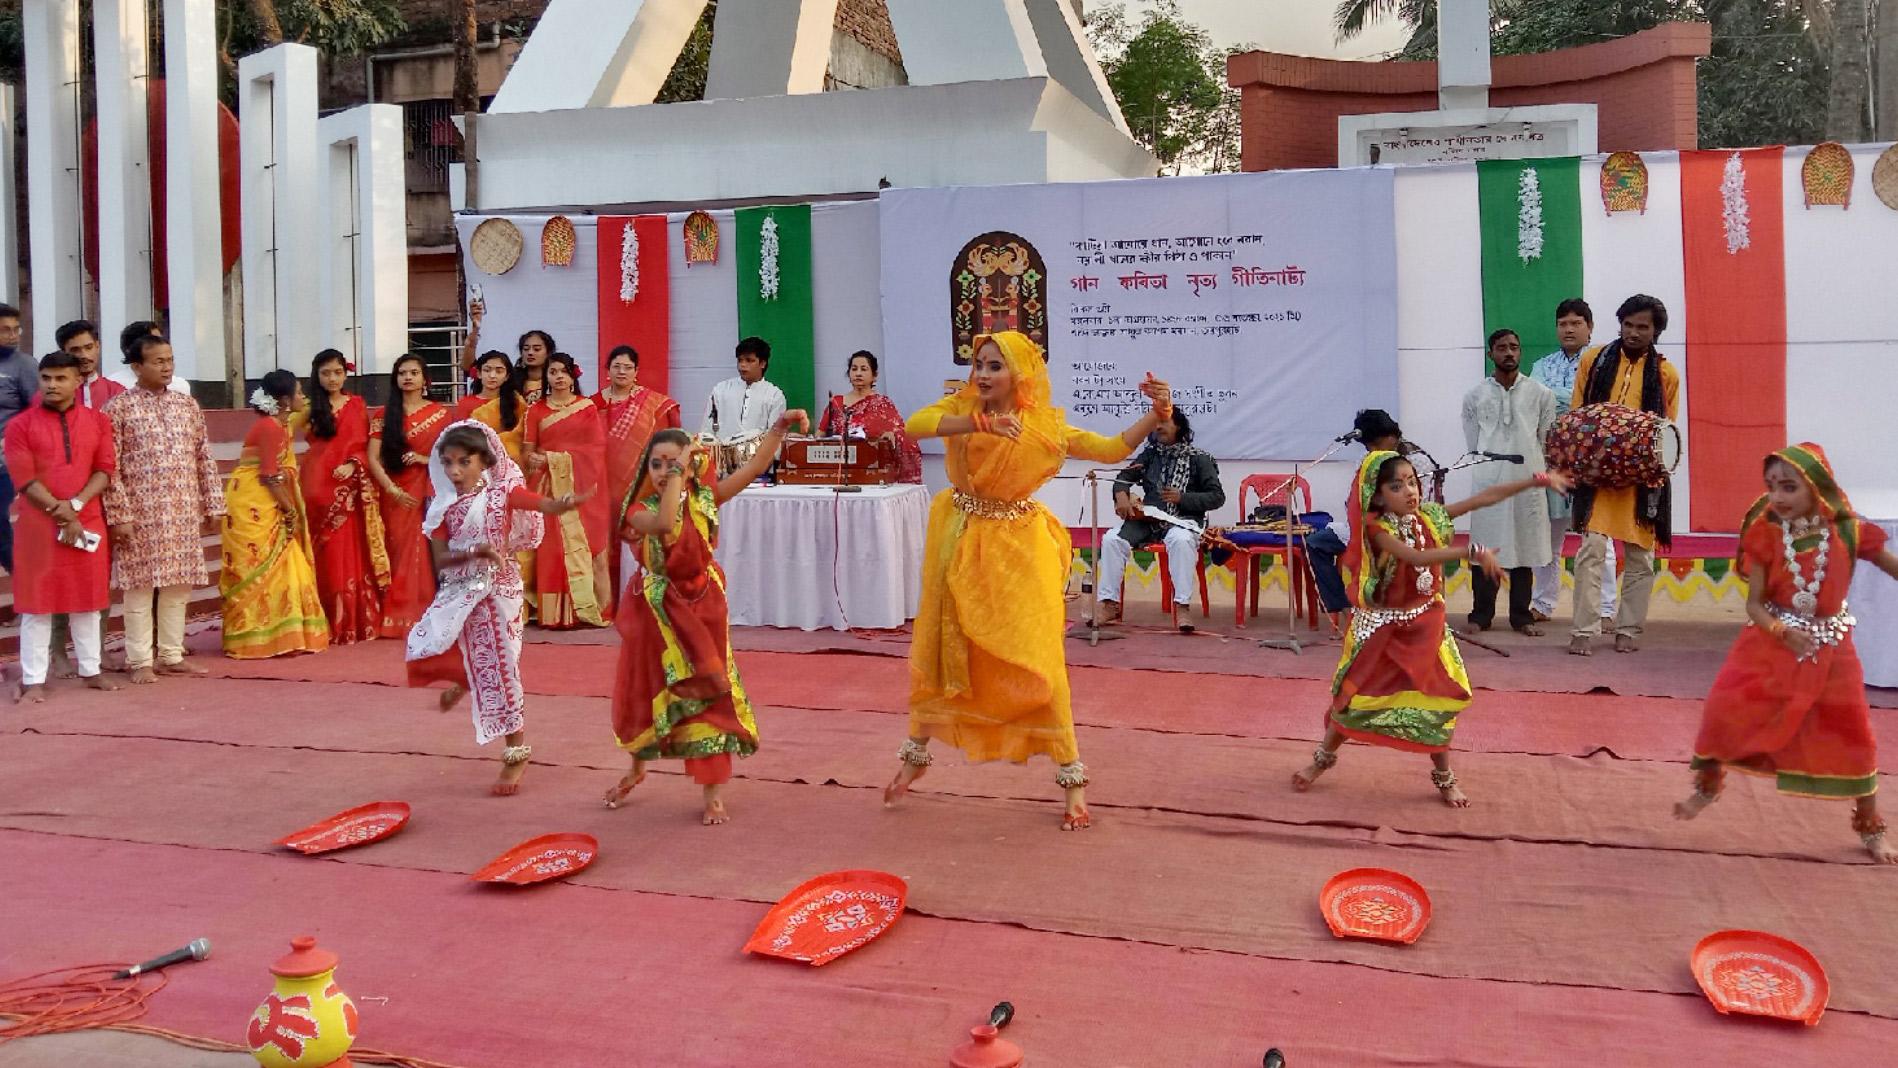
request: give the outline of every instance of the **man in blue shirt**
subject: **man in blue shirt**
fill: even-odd
[[[38,389],[38,363],[18,349],[22,336],[20,311],[12,306],[0,303],[0,436],[14,416],[25,410]],[[10,575],[14,569],[13,538],[9,514],[15,495],[15,488],[0,458],[0,564]]]
[[[1529,377],[1551,389],[1556,397],[1558,419],[1570,410],[1576,376],[1592,336],[1593,322],[1591,306],[1578,297],[1562,301],[1555,310],[1559,349],[1537,360]],[[1571,509],[1566,496],[1547,491],[1554,557],[1552,564],[1534,568],[1533,620],[1543,623],[1553,618],[1561,588],[1563,569],[1563,545],[1571,524]],[[1609,542],[1602,574],[1600,610],[1603,617],[1611,620],[1616,613],[1617,585],[1613,541]]]

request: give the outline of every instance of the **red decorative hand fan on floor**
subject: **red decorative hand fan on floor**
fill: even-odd
[[[744,947],[745,952],[776,956],[821,966],[876,939],[893,925],[903,912],[908,885],[895,875],[871,870],[846,870],[821,875],[799,886],[772,908]]]
[[[1744,930],[1724,930],[1706,936],[1694,948],[1691,965],[1698,984],[1720,1014],[1758,1015],[1816,1025],[1825,1010],[1829,999],[1829,982],[1821,965],[1811,953],[1795,942],[1769,933]]]
[[[1338,873],[1325,884],[1320,895],[1321,911],[1334,936],[1409,944],[1417,940],[1430,921],[1432,908],[1429,896],[1421,885],[1401,873],[1379,868],[1359,868]]]
[[[370,803],[343,811],[282,838],[274,844],[312,855],[358,846],[386,838],[400,830],[410,818],[410,805],[397,801],[383,801]]]
[[[473,874],[472,881],[524,886],[569,876],[589,866],[598,853],[597,839],[589,835],[567,832],[539,836],[516,845]]]

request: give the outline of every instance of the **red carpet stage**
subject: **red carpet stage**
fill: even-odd
[[[101,696],[63,685],[45,706],[5,711],[8,774],[0,794],[0,900],[7,902],[0,980],[70,964],[148,956],[202,934],[217,946],[211,960],[177,968],[144,1024],[236,1042],[290,935],[310,932],[342,958],[338,979],[363,1010],[363,1045],[454,1065],[935,1066],[1003,998],[1020,1010],[1009,1032],[1033,1063],[1068,1068],[1252,1066],[1274,1045],[1295,1065],[1471,1065],[1880,1062],[1898,1038],[1898,926],[1887,922],[1898,874],[1862,863],[1845,805],[1783,799],[1744,777],[1697,823],[1677,824],[1667,810],[1689,787],[1684,760],[1723,638],[1713,626],[1666,623],[1640,657],[1565,658],[1556,639],[1494,638],[1517,655],[1468,654],[1480,693],[1458,736],[1460,772],[1476,806],[1459,814],[1438,804],[1422,758],[1358,746],[1308,795],[1287,786],[1314,741],[1335,646],[1296,657],[1235,641],[1144,633],[1097,648],[1071,644],[1081,747],[1095,778],[1093,831],[1062,835],[1050,766],[968,768],[948,754],[896,812],[878,804],[904,730],[903,637],[743,633],[740,666],[759,709],[765,750],[740,766],[727,827],[700,828],[696,788],[664,766],[617,812],[596,800],[624,766],[606,725],[614,653],[602,635],[531,636],[525,664],[534,759],[518,798],[487,797],[499,753],[475,747],[465,708],[438,714],[432,695],[398,688],[401,649],[390,641],[258,664],[203,658],[216,675]],[[814,873],[876,867],[909,880],[909,915],[879,941],[822,970],[740,954],[767,905]],[[1831,1009],[1815,1029],[1718,1016],[1696,990],[1686,959],[1697,938],[1729,926],[1793,937],[1816,953],[1831,976]],[[1403,870],[1429,888],[1436,918],[1417,945],[1401,948],[1332,939],[1316,909],[1317,889],[1336,871],[1370,864]],[[471,885],[465,875],[515,841],[556,830],[596,835],[600,858],[569,881],[515,892]],[[415,817],[391,840],[318,859],[272,850],[270,841],[332,812],[372,800],[407,800]],[[37,1039],[0,1045],[0,1065],[32,1064]],[[1898,713],[1878,712],[1886,753],[1898,752]]]

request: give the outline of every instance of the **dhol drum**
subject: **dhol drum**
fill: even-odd
[[[1679,464],[1682,441],[1677,427],[1659,415],[1605,402],[1577,408],[1560,417],[1549,432],[1545,452],[1548,468],[1568,473],[1581,484],[1603,488],[1656,487],[1664,485]]]

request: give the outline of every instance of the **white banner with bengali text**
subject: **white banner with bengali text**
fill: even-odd
[[[885,354],[882,386],[905,412],[926,406],[967,373],[967,343],[974,334],[1012,328],[1028,333],[1048,349],[1054,400],[1076,425],[1107,433],[1123,427],[1147,407],[1136,387],[1148,371],[1170,382],[1200,446],[1221,459],[1292,460],[1314,457],[1367,406],[1396,410],[1398,396],[1395,227],[1392,173],[1382,168],[1268,173],[1041,185],[885,190],[880,199],[881,277]]]

